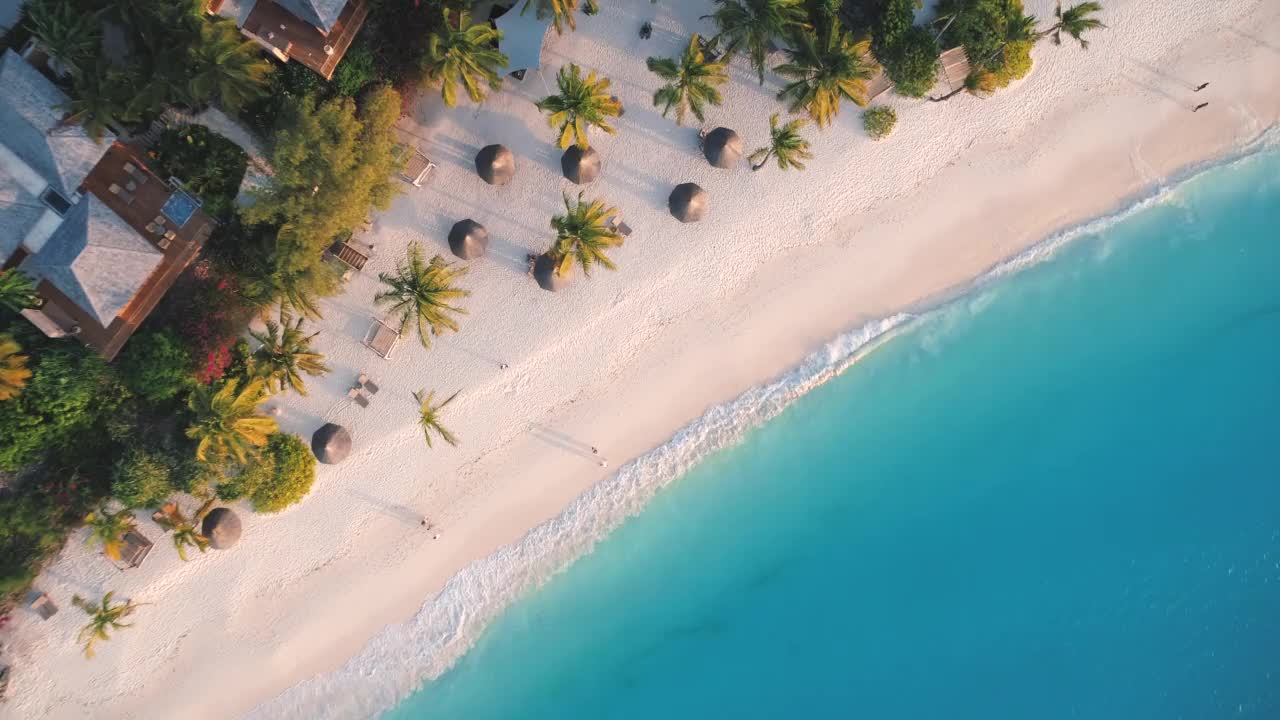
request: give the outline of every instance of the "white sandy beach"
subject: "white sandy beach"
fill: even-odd
[[[140,528],[157,543],[144,567],[121,574],[76,535],[36,584],[63,607],[49,622],[21,610],[0,637],[14,676],[0,718],[328,718],[369,717],[448,665],[506,602],[581,551],[696,456],[687,441],[614,488],[522,543],[523,538],[597,483],[718,405],[784,372],[832,338],[875,320],[935,303],[1057,231],[1118,209],[1203,162],[1231,153],[1260,137],[1280,119],[1280,5],[1270,0],[1109,0],[1089,50],[1040,43],[1028,78],[984,101],[963,94],[944,104],[881,96],[899,110],[898,128],[886,142],[868,140],[852,104],[828,130],[806,129],[816,155],[805,172],[717,170],[697,151],[696,130],[657,115],[649,99],[659,82],[644,67],[645,55],[676,55],[693,31],[711,35],[710,0],[604,0],[601,15],[580,20],[577,33],[549,38],[543,59],[548,84],[560,64],[573,61],[610,77],[627,110],[616,136],[593,135],[605,172],[586,192],[618,206],[634,233],[614,256],[618,272],[598,271],[557,295],[542,291],[524,272],[524,256],[550,245],[549,219],[573,185],[562,179],[553,134],[531,102],[546,92],[534,73],[481,105],[444,109],[437,95],[425,95],[409,128],[439,167],[423,188],[409,188],[374,224],[375,258],[325,308],[318,345],[334,372],[308,382],[310,396],[280,398],[282,427],[305,437],[329,420],[350,428],[356,447],[343,465],[321,467],[311,496],[278,516],[239,510],[245,526],[240,545],[180,562],[160,530],[140,514]],[[389,361],[360,344],[373,316],[378,272],[392,269],[412,240],[446,256],[448,227],[468,216],[489,227],[490,256],[472,263],[462,330],[423,349],[409,337]],[[740,60],[722,106],[710,109],[707,126],[731,126],[753,150],[765,139],[778,79],[761,88]],[[76,593],[96,598],[108,590],[149,604],[89,662],[74,641],[83,616],[68,601]],[[411,390],[462,391],[445,418],[462,445],[425,447]],[[517,177],[503,188],[484,185],[471,162],[478,148],[502,142],[517,155]],[[682,226],[666,212],[669,190],[689,180],[709,190],[712,208],[703,222]],[[346,400],[346,390],[363,370],[382,388],[365,410]],[[459,570],[485,558],[438,600],[432,599]],[[1052,18],[1051,0],[1027,0],[1028,12]],[[652,40],[640,41],[635,31],[646,18],[655,23]],[[418,525],[425,515],[441,528],[438,541]],[[588,447],[599,447],[610,468],[600,468]]]

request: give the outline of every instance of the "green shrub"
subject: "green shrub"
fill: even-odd
[[[205,212],[221,221],[227,221],[235,212],[235,202],[248,162],[247,155],[238,145],[200,125],[168,129],[161,135],[156,148],[152,153],[162,175],[178,177],[186,188],[201,198]]]
[[[937,76],[937,63],[940,51],[932,33],[923,27],[913,26],[902,33],[895,44],[888,49],[887,57],[880,59],[889,78],[893,81],[895,93],[908,97],[922,97],[934,86]]]
[[[65,515],[54,498],[38,490],[0,495],[0,606],[4,606],[6,597],[25,589],[38,573],[41,560],[61,548],[65,541],[66,523]]]
[[[93,457],[105,444],[109,446],[117,430],[127,429],[130,418],[124,407],[131,395],[98,354],[77,344],[51,343],[41,346],[23,343],[31,353],[30,367],[32,374],[23,392],[15,398],[0,403],[0,469],[13,471],[42,459],[51,451],[61,451],[60,456]]]
[[[1012,82],[1023,78],[1030,72],[1032,65],[1030,54],[1033,43],[1026,41],[1008,43],[1003,50],[1003,63],[1000,69],[994,73],[995,78],[994,83],[995,87],[1004,88]]]
[[[862,115],[864,128],[870,137],[877,140],[887,137],[892,131],[896,123],[896,111],[891,107],[880,105],[865,110]]]
[[[308,445],[298,436],[285,433],[277,433],[272,436],[260,455],[237,475],[218,486],[217,493],[219,498],[227,501],[247,497],[251,500],[257,512],[277,512],[299,501],[309,493],[314,482],[316,461]]]
[[[350,48],[339,65],[332,79],[332,86],[337,95],[350,97],[354,96],[375,79],[375,65],[374,56],[365,45],[361,44]]]
[[[886,0],[875,23],[873,30],[872,47],[873,53],[882,64],[884,60],[883,55],[893,54],[887,50],[898,44],[906,32],[913,27],[914,19],[914,0]]]
[[[114,465],[111,478],[111,490],[114,497],[126,506],[133,508],[148,508],[158,506],[172,494],[174,488],[170,478],[173,469],[166,457],[137,447],[128,449]]]
[[[143,399],[153,402],[160,402],[171,399],[188,386],[192,380],[193,365],[189,352],[176,335],[168,330],[139,333],[130,339],[118,361],[122,380],[130,390]]]

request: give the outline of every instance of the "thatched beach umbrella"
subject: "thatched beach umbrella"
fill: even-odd
[[[576,184],[587,184],[598,178],[601,170],[601,159],[597,151],[591,148],[584,150],[575,145],[567,149],[562,156],[561,163],[563,173],[565,177]]]
[[[476,169],[481,178],[490,184],[501,185],[510,181],[515,174],[515,159],[513,153],[503,145],[497,144],[484,147],[480,150],[475,159]]]
[[[241,537],[242,527],[239,517],[229,508],[221,507],[213,510],[206,515],[202,523],[201,532],[210,542],[210,546],[216,549],[226,549],[236,544]]]
[[[314,454],[321,463],[330,464],[337,464],[344,460],[350,452],[352,442],[349,432],[341,426],[331,423],[327,423],[318,429],[313,435],[311,446]]]
[[[694,183],[683,183],[675,188],[669,198],[669,210],[675,218],[686,223],[699,221],[706,215],[708,200],[706,191]]]
[[[703,151],[710,164],[718,168],[727,169],[733,169],[740,164],[743,152],[743,143],[737,133],[730,129],[723,127],[719,127],[709,133],[703,141]]]
[[[560,274],[556,272],[558,261],[549,253],[544,253],[536,258],[533,269],[533,274],[540,287],[551,292],[557,292],[567,287],[571,278],[570,273]]]
[[[486,253],[489,240],[489,235],[485,227],[471,219],[465,219],[455,224],[449,233],[448,238],[449,245],[453,253],[460,258],[467,260],[479,258]]]

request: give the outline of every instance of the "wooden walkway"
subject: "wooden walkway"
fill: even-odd
[[[950,91],[962,86],[969,72],[969,64],[967,56],[962,46],[958,46],[942,53],[939,59],[940,76],[939,81],[946,83]],[[868,103],[894,86],[881,66],[875,75],[868,83]]]

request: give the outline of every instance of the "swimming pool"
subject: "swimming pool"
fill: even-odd
[[[174,191],[165,203],[161,211],[164,216],[180,227],[184,226],[200,206],[200,202],[185,191],[179,189]]]

